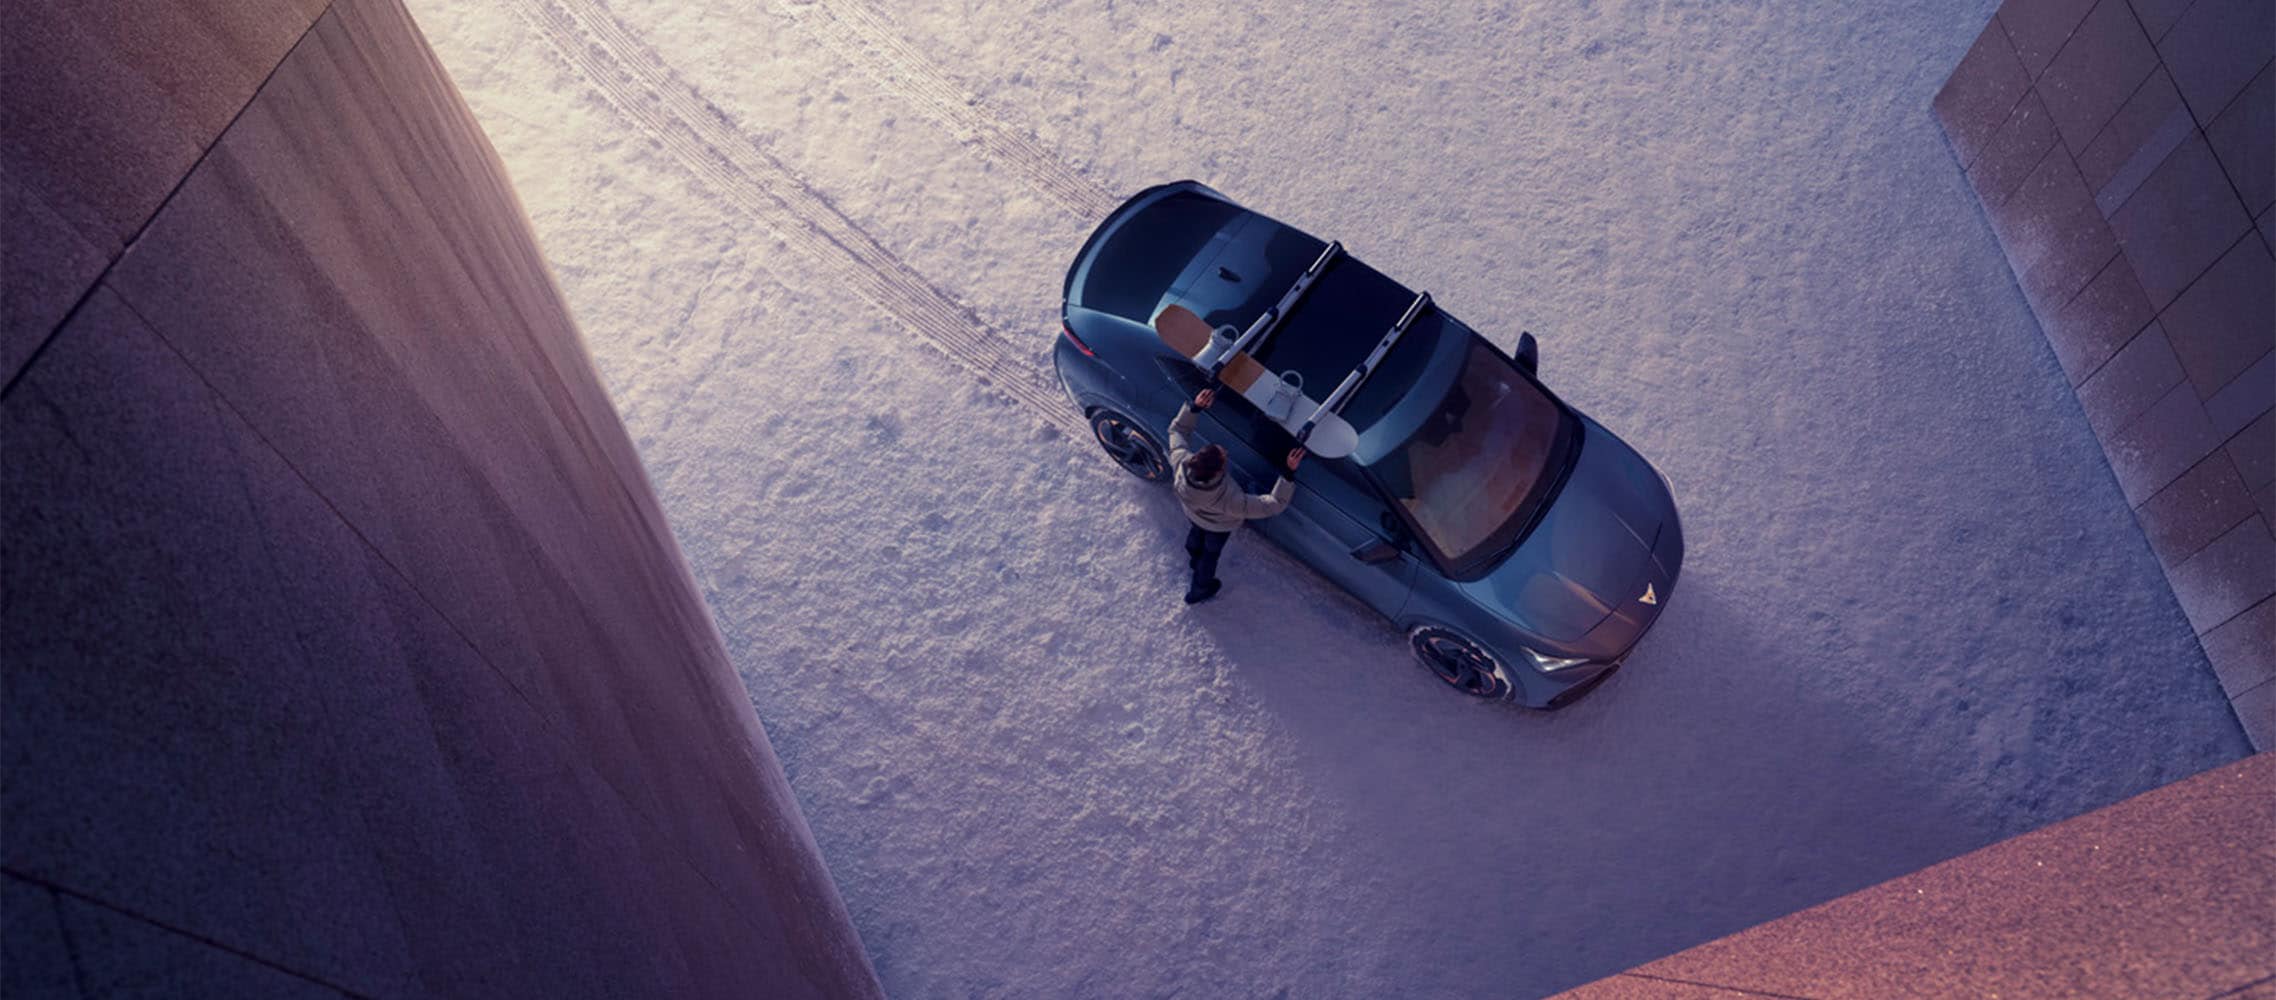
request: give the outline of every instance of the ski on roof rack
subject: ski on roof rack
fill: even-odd
[[[1419,294],[1402,315],[1359,366],[1349,373],[1329,396],[1301,426],[1296,436],[1297,443],[1302,446],[1323,418],[1332,414],[1340,414],[1341,409],[1426,307],[1432,303],[1428,291]]]
[[[1214,382],[1231,359],[1245,353],[1253,355],[1262,350],[1263,342],[1328,267],[1344,251],[1340,241],[1331,241],[1274,305],[1258,316],[1230,347],[1219,354],[1209,367],[1208,375]]]

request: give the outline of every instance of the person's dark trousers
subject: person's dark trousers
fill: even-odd
[[[1216,577],[1216,569],[1221,553],[1231,533],[1227,532],[1210,531],[1195,525],[1190,527],[1185,545],[1192,575],[1189,591],[1200,592],[1206,588],[1213,589]]]

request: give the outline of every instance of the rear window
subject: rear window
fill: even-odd
[[[1238,207],[1196,192],[1178,192],[1153,203],[1117,228],[1099,248],[1089,266],[1077,301],[1082,306],[1141,322],[1149,322],[1154,307],[1184,269],[1218,231],[1242,212]]]

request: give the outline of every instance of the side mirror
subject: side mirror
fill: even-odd
[[[1539,351],[1537,341],[1530,332],[1521,332],[1521,336],[1516,348],[1513,359],[1517,365],[1529,375],[1537,375],[1539,360]]]
[[[1399,556],[1400,549],[1386,540],[1374,539],[1352,550],[1351,556],[1362,563],[1379,563],[1393,560]]]
[[[1392,540],[1394,544],[1403,545],[1409,537],[1406,525],[1389,510],[1380,510],[1378,520],[1379,526],[1386,537]]]
[[[1410,551],[1412,535],[1405,523],[1390,509],[1379,510],[1378,522],[1381,536],[1353,550],[1352,555],[1361,561],[1370,563],[1388,561]]]

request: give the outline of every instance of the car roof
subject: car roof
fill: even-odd
[[[1300,372],[1309,395],[1322,399],[1367,356],[1416,297],[1415,293],[1356,258],[1347,255],[1336,259],[1275,330],[1267,344],[1254,356],[1272,372]]]
[[[1349,254],[1336,258],[1255,355],[1260,364],[1272,372],[1298,374],[1309,397],[1323,401],[1354,371],[1417,298],[1417,293]],[[1363,435],[1415,389],[1430,360],[1473,335],[1470,329],[1434,306],[1421,312],[1340,413]],[[1278,274],[1278,267],[1267,289],[1276,297],[1295,276]],[[1239,319],[1212,319],[1240,325],[1262,312],[1262,307],[1250,309]]]
[[[1224,238],[1178,254],[1179,260],[1159,270],[1180,275],[1178,282],[1189,281],[1212,263],[1228,264],[1244,276],[1238,296],[1182,294],[1177,288],[1162,293],[1155,310],[1173,303],[1188,305],[1212,325],[1245,328],[1277,300],[1327,246],[1324,240],[1240,204],[1195,181],[1181,181],[1149,188],[1130,198],[1095,230],[1069,275],[1069,292],[1079,293],[1087,272],[1108,245],[1128,242],[1128,224],[1172,199],[1189,204],[1195,196],[1223,203],[1234,215],[1217,217],[1208,226],[1244,248],[1237,254],[1227,250]],[[1347,252],[1337,257],[1256,354],[1259,363],[1271,371],[1296,373],[1312,399],[1324,399],[1367,355],[1413,301],[1418,293]],[[1466,341],[1473,331],[1435,307],[1425,310],[1342,413],[1362,433],[1406,396],[1429,359],[1448,349],[1448,336]],[[1149,336],[1148,310],[1140,306],[1137,316],[1124,315]],[[1086,309],[1101,305],[1071,299],[1070,304]]]

